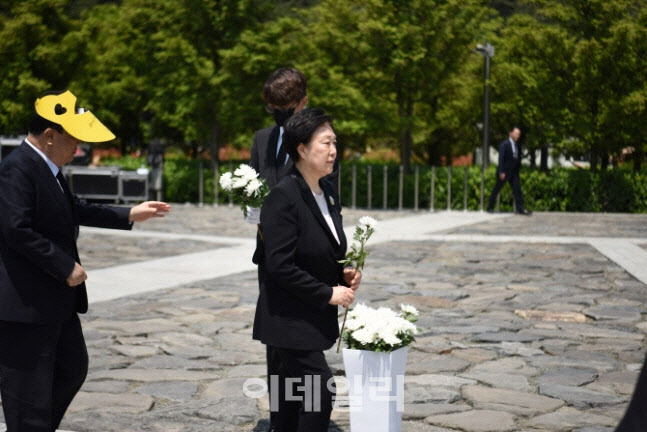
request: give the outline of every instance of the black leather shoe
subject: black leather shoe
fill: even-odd
[[[521,215],[530,216],[532,213],[532,211],[525,209],[522,210],[515,213]]]

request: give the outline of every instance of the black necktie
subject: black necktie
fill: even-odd
[[[72,196],[65,178],[60,170],[59,171],[56,176],[57,179],[67,199],[70,200]]]

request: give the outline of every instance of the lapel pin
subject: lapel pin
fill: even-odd
[[[332,196],[329,196],[329,201],[332,206],[336,205],[335,204],[335,202]]]

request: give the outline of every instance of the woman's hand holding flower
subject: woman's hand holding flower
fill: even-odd
[[[353,303],[355,295],[353,289],[343,286],[334,286],[333,289],[333,293],[331,298],[329,302],[330,305],[340,305],[347,308]]]
[[[358,289],[361,282],[362,274],[361,270],[357,269],[357,270],[351,267],[345,267],[344,270],[344,281],[348,284],[350,288],[354,291]]]

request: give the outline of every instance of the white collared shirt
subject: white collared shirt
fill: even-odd
[[[39,149],[27,139],[25,137],[25,142],[33,149],[37,152],[37,153],[47,164],[55,178],[58,174],[60,170],[60,168],[53,162]],[[63,190],[61,186],[59,182],[60,189]],[[58,184],[58,178],[57,180],[56,178],[57,182]]]
[[[511,138],[509,138],[512,148],[513,154],[513,156],[516,160],[517,156],[517,149],[516,142]]]

